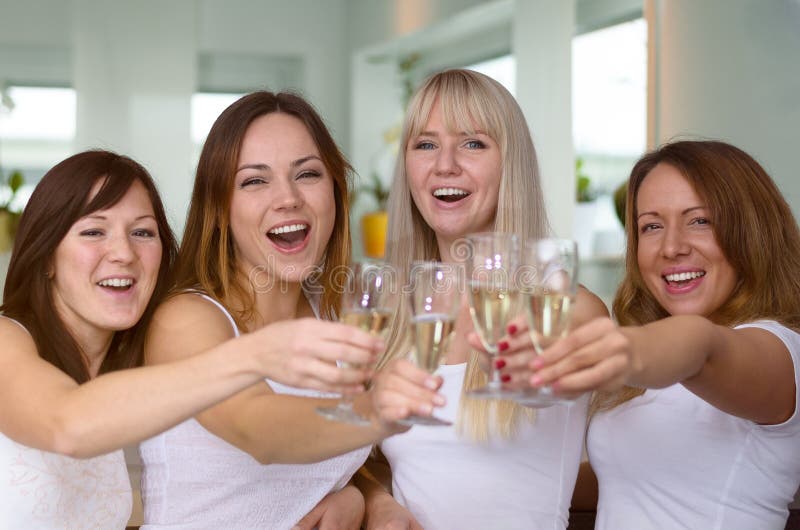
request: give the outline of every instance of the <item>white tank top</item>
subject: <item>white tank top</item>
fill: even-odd
[[[410,431],[384,440],[380,446],[392,468],[393,494],[397,501],[409,509],[425,530],[482,530],[491,529],[506,530],[563,529],[567,527],[569,507],[581,456],[588,403],[588,397],[584,396],[570,406],[560,405],[538,410],[534,421],[521,421],[516,436],[510,439],[496,437],[487,444],[473,442],[458,435],[454,426],[444,427],[414,426]],[[436,373],[445,380],[440,391],[447,397],[447,405],[435,412],[435,416],[455,422],[467,363],[441,366]]]
[[[131,486],[122,450],[89,459],[77,459],[28,447],[0,434],[0,529],[50,530],[61,529],[124,529],[130,517],[132,508]]]
[[[191,419],[139,445],[143,465],[141,486],[144,508],[144,530],[164,529],[209,530],[289,529],[329,493],[341,489],[364,462],[371,448],[366,447],[321,462],[310,464],[279,464],[261,465],[248,454],[209,432],[197,420]],[[270,380],[266,380],[275,393],[315,397],[330,396],[316,391],[293,388]],[[236,337],[240,334],[231,316],[223,306],[203,293],[197,293],[219,307],[231,321]]]
[[[796,406],[793,416],[780,425],[761,425],[720,411],[679,384],[656,390],[648,390],[642,395],[592,417],[588,433],[588,453],[599,482],[599,496],[596,528],[603,530],[635,528],[640,530],[681,528],[717,530],[784,530],[789,506],[800,482],[800,335],[774,321],[761,321],[738,327],[759,327],[773,333],[785,343],[790,352],[794,367]]]

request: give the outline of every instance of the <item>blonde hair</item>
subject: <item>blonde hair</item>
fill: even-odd
[[[761,319],[775,320],[800,332],[800,231],[789,206],[772,180],[760,164],[744,151],[724,142],[714,141],[679,141],[664,145],[642,157],[632,169],[628,185],[626,212],[627,245],[626,272],[613,303],[614,314],[621,325],[642,325],[670,316],[645,285],[638,263],[637,195],[643,181],[658,164],[667,164],[678,170],[704,200],[710,211],[715,237],[726,258],[736,272],[739,281],[727,300],[709,318],[717,324],[730,326]],[[591,412],[610,409],[642,394],[644,389],[626,387],[614,393],[597,393],[592,403]]]
[[[541,189],[537,157],[524,115],[511,94],[495,80],[474,71],[455,69],[437,73],[427,79],[411,100],[405,118],[388,206],[390,222],[387,237],[387,260],[403,274],[407,274],[414,260],[441,260],[434,232],[427,224],[411,198],[405,166],[405,154],[409,141],[424,129],[435,103],[440,106],[447,130],[473,132],[479,129],[497,142],[501,153],[502,169],[497,208],[494,223],[494,231],[512,232],[524,237],[541,237],[550,232]],[[475,439],[484,441],[489,439],[491,416],[496,431],[506,438],[512,436],[520,417],[532,418],[532,411],[509,401],[496,401],[461,399],[457,429]],[[410,343],[407,301],[402,299],[388,343],[387,352],[379,362],[379,369],[390,360],[407,354]],[[486,384],[486,376],[479,367],[473,351],[468,362],[462,391]],[[459,258],[459,248],[453,248],[453,256]]]

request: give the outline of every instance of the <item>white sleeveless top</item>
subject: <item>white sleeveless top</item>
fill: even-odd
[[[591,420],[588,432],[588,453],[599,482],[599,496],[596,529],[633,529],[784,530],[789,506],[800,482],[800,334],[772,321],[761,321],[738,327],[758,327],[773,333],[785,343],[793,360],[796,397],[795,411],[790,419],[780,425],[762,425],[720,411],[679,384],[662,389],[651,390],[608,411],[596,414]]]
[[[191,419],[139,445],[143,465],[141,488],[144,507],[144,530],[164,529],[211,530],[289,529],[316,506],[323,496],[343,488],[365,460],[371,448],[365,447],[321,462],[310,464],[279,464],[261,465],[248,454],[209,432],[197,420]],[[330,397],[330,394],[290,387],[270,380],[266,380],[275,393],[315,397]],[[228,311],[216,301],[202,293],[197,293],[216,305],[224,312],[232,324],[236,337],[240,333]]]
[[[458,435],[454,426],[415,426],[407,432],[382,441],[381,448],[391,466],[394,499],[410,510],[425,530],[475,529],[522,530],[562,530],[567,527],[569,509],[582,451],[589,397],[585,396],[570,405],[558,405],[538,410],[533,421],[521,421],[516,436],[508,439],[497,436],[486,444],[471,441]],[[447,399],[447,405],[435,411],[435,416],[455,423],[467,364],[442,365],[436,372],[444,381],[440,391]]]
[[[82,529],[100,530],[125,528],[132,512],[132,498],[130,482],[122,450],[89,459],[77,459],[21,445],[0,433],[0,529],[50,530],[61,529]]]

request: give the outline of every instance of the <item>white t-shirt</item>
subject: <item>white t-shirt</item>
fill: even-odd
[[[757,327],[772,332],[785,343],[792,357],[797,395],[794,415],[780,425],[761,425],[720,411],[678,384],[663,389],[651,390],[609,411],[596,414],[591,420],[588,432],[588,454],[599,481],[599,496],[596,529],[658,529],[783,530],[788,514],[788,507],[800,482],[800,414],[797,410],[800,392],[800,334],[772,321],[760,321],[738,327]]]
[[[141,480],[145,522],[141,530],[169,529],[174,530],[236,530],[265,529],[288,530],[328,494],[343,488],[369,455],[369,446],[320,462],[308,464],[280,464],[260,465],[252,456],[211,433],[193,418],[140,444],[140,453],[144,466]],[[311,390],[298,389],[267,380],[274,393],[319,397],[324,394]],[[196,293],[216,305],[227,315],[237,337],[239,331],[227,310],[217,302],[204,294]]]
[[[582,450],[588,402],[587,396],[570,405],[560,405],[538,410],[533,422],[521,422],[516,437],[506,440],[497,435],[485,445],[458,435],[454,426],[415,426],[408,432],[388,438],[382,442],[381,448],[392,468],[393,494],[398,502],[409,509],[426,530],[492,530],[532,530],[539,529],[556,530],[566,528],[569,508]],[[447,399],[447,405],[433,414],[438,417],[455,422],[466,368],[466,363],[441,366],[437,372],[444,380],[441,392]]]

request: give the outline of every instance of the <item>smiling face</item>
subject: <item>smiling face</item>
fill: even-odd
[[[410,138],[404,155],[408,182],[413,201],[424,219],[435,233],[441,249],[442,242],[451,243],[456,239],[471,233],[491,230],[496,214],[502,170],[502,158],[499,144],[483,131],[473,132],[448,130],[442,116],[441,107],[437,99],[433,105],[430,116],[419,134]]]
[[[53,304],[66,326],[75,336],[86,337],[105,335],[134,326],[142,316],[156,284],[162,253],[162,245],[154,212],[147,190],[141,182],[136,179],[120,201],[109,208],[92,212],[74,223],[56,249],[51,266]],[[102,183],[100,179],[92,190],[91,196],[95,196]]]
[[[683,175],[674,166],[660,162],[643,180],[636,197],[638,241],[637,253],[639,268],[646,286],[663,308],[672,315],[695,314],[710,317],[726,302],[735,289],[738,279],[735,271],[725,256],[715,237],[711,214],[703,200]]]
[[[319,150],[305,126],[300,120],[288,114],[273,112],[254,119],[245,133],[237,166],[232,197],[230,225],[239,271],[247,277],[265,267],[270,276],[293,282],[302,281],[321,260],[332,233],[336,211],[332,178],[320,157]]]

